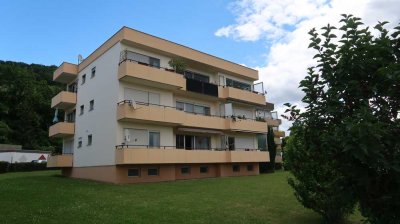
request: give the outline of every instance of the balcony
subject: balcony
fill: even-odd
[[[266,102],[265,97],[263,94],[253,92],[237,88],[225,86],[219,86],[218,89],[218,93],[220,98],[231,100],[255,104],[258,105],[262,105],[264,106]]]
[[[273,133],[274,131],[274,136],[277,137],[285,137],[285,132],[283,131],[274,130]]]
[[[49,137],[53,137],[60,138],[68,137],[74,135],[75,128],[75,124],[74,123],[64,122],[58,122],[60,123],[53,124],[49,129]]]
[[[282,144],[282,140],[279,138],[275,136],[274,141],[276,145],[281,145]]]
[[[241,119],[237,118],[231,119],[233,118],[228,118],[227,121],[227,129],[229,129],[233,131],[250,132],[255,133],[266,133],[268,129],[267,128],[267,123],[263,121],[259,121],[248,119]]]
[[[62,109],[64,110],[75,106],[76,104],[77,94],[73,92],[63,91],[61,91],[61,92],[52,98],[51,104],[51,108],[57,108]]]
[[[77,78],[78,74],[78,65],[73,64],[65,62],[63,62],[57,69],[53,74],[53,81],[61,83],[67,84],[73,81]]]
[[[182,123],[182,119],[186,113],[178,110],[172,107],[161,106],[137,103],[135,107],[127,101],[123,101],[118,104],[117,109],[117,120],[122,121],[138,121],[146,123],[162,123],[167,124],[178,125]]]
[[[222,163],[245,162],[269,162],[269,153],[265,151],[224,151],[202,150],[188,150],[171,148],[167,149],[158,149],[136,148],[128,148],[124,149],[116,149],[116,165],[133,164],[178,164],[201,163]]]
[[[57,155],[49,156],[47,162],[47,166],[48,168],[65,167],[72,167],[73,159],[73,155],[71,154],[64,154],[62,155]]]
[[[214,84],[205,82],[203,82],[193,79],[187,78],[186,81],[186,90],[192,92],[198,93],[210,96],[218,97],[219,95],[218,86]]]
[[[144,123],[163,123],[168,125],[186,127],[202,128],[206,129],[225,130],[246,132],[259,133],[263,133],[267,132],[267,123],[265,122],[247,119],[229,118],[190,113],[178,110],[174,107],[143,103],[137,102],[134,106],[128,99],[117,104],[117,121],[134,121]]]
[[[161,68],[154,67],[141,63],[131,60],[126,59],[120,63],[118,71],[118,76],[119,80],[123,81],[139,83],[145,85],[168,89],[186,89],[186,83],[185,78],[181,75],[169,70]]]

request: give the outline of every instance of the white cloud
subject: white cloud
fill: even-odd
[[[325,0],[239,0],[229,5],[236,18],[235,23],[222,27],[215,32],[215,36],[230,38],[240,41],[265,41],[270,47],[267,55],[266,66],[255,67],[260,73],[260,80],[264,82],[267,92],[267,101],[275,103],[276,109],[281,115],[285,109],[283,104],[287,102],[301,106],[302,91],[297,87],[306,74],[307,68],[316,62],[312,59],[315,52],[307,48],[309,43],[308,31],[314,27],[319,28],[329,23],[337,26],[341,14],[352,14],[363,19],[364,24],[372,26],[378,21],[391,21],[393,26],[400,21],[400,5],[398,0],[333,0],[329,1]],[[289,127],[290,123],[284,120],[281,129],[285,130]]]

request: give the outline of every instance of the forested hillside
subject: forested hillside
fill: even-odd
[[[18,62],[4,61],[0,61],[0,143],[15,144],[21,144],[25,149],[48,150],[60,149],[60,140],[48,138],[48,128],[52,123],[52,119],[54,115],[54,110],[50,108],[51,98],[61,91],[62,86],[52,81],[52,75],[57,66],[47,66],[35,64],[27,64]]]

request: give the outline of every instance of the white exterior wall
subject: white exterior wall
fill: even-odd
[[[30,162],[33,160],[38,160],[42,155],[46,158],[46,162],[50,153],[40,153],[22,152],[0,152],[0,161],[5,161],[10,163],[14,163],[18,162],[19,163],[26,162]]]
[[[176,107],[176,101],[178,101],[188,103],[192,103],[201,106],[206,106],[210,107],[210,113],[213,115],[220,115],[219,109],[218,107],[219,103],[216,101],[210,102],[212,101],[208,101],[197,99],[191,98],[179,95],[179,96],[174,95],[173,104],[174,107]]]
[[[118,101],[119,102],[125,100],[124,94],[125,88],[127,88],[156,93],[160,94],[160,103],[161,105],[170,106],[174,106],[173,99],[173,94],[171,91],[163,90],[158,88],[154,88],[147,86],[124,82],[120,82]]]
[[[166,68],[171,68],[168,63],[169,62],[171,58],[157,54],[147,51],[137,48],[129,46],[123,44],[121,45],[123,50],[133,51],[134,52],[148,56],[160,59],[160,66]]]
[[[119,43],[115,45],[80,72],[78,78],[78,88],[76,110],[75,132],[74,141],[74,166],[79,167],[103,165],[115,165],[115,145],[118,143],[116,129],[117,131],[116,108],[118,100],[119,85],[118,74],[118,66],[121,47]],[[93,138],[91,147],[87,145],[88,134],[92,134]],[[89,111],[89,102],[94,99],[94,110]],[[91,78],[91,69],[96,66],[96,73],[94,78]],[[81,79],[83,74],[86,74],[86,81],[82,86]],[[81,104],[85,107],[83,115],[80,115],[80,108]],[[77,148],[80,136],[82,139],[82,148]]]
[[[163,146],[174,146],[174,140],[175,138],[173,132],[173,127],[169,126],[154,125],[150,124],[145,124],[130,122],[119,122],[118,127],[118,133],[117,137],[118,145],[123,143],[124,141],[124,128],[137,129],[151,131],[156,131],[160,132],[160,145]]]

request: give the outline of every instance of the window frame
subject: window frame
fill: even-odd
[[[90,133],[87,137],[87,146],[91,146],[93,143],[93,135],[91,134]]]
[[[91,76],[90,77],[91,79],[95,77],[96,73],[96,66],[94,66],[91,70]]]
[[[248,164],[246,167],[247,171],[250,172],[254,171],[254,165],[252,164]],[[249,168],[250,168],[250,169],[249,170]]]
[[[86,82],[86,74],[83,74],[81,78],[81,85],[85,84]]]
[[[160,171],[159,173],[159,167],[150,167],[152,168],[148,168],[147,171],[147,176],[159,176]],[[150,170],[156,170],[157,172],[157,174],[150,174]]]
[[[238,164],[233,164],[232,167],[232,171],[236,173],[239,172],[240,172],[240,165]]]
[[[189,166],[182,166],[180,170],[181,170],[181,174],[184,175],[190,175],[191,173],[191,167]],[[183,172],[185,170],[188,172]]]
[[[135,178],[137,178],[141,176],[141,168],[128,168],[127,170],[128,174],[127,172],[128,177]],[[131,170],[137,170],[137,175],[129,175]]]
[[[78,140],[78,144],[77,148],[81,148],[83,144],[82,137],[79,137]]]
[[[209,167],[206,165],[201,165],[199,168],[200,175],[201,174],[207,174],[209,171]],[[205,168],[205,173],[203,169]]]
[[[94,99],[92,99],[91,101],[90,99],[89,106],[89,111],[93,111],[94,109]]]
[[[83,115],[84,113],[84,105],[83,103],[80,107],[80,114],[78,115]]]

